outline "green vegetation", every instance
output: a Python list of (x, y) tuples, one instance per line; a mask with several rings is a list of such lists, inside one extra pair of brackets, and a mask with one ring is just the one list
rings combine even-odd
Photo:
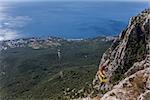
[(123, 74), (121, 73), (115, 73), (112, 78), (112, 83), (115, 84), (119, 82), (121, 80), (125, 78)]
[[(58, 48), (62, 51), (61, 52), (62, 57), (60, 63), (57, 55), (57, 51), (58, 47), (45, 48), (36, 50), (35, 49), (27, 48), (18, 48), (10, 49), (1, 52), (1, 58), (0, 72), (3, 73), (0, 77), (0, 96), (1, 100), (22, 99), (40, 100), (47, 99), (62, 99), (63, 95), (63, 91), (69, 88), (70, 90), (74, 89), (78, 90), (82, 89), (85, 85), (86, 84), (91, 83), (93, 79), (98, 68), (97, 66), (98, 66), (100, 59), (102, 55), (112, 42), (101, 41), (101, 38), (95, 38), (97, 39), (92, 39), (84, 41), (61, 41), (62, 45)], [(63, 77), (60, 77), (60, 71), (64, 72), (63, 73)]]

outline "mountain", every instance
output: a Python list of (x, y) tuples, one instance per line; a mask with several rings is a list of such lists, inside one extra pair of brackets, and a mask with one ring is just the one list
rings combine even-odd
[[(93, 93), (96, 100), (150, 100), (150, 8), (148, 8), (136, 16), (132, 18), (128, 26), (125, 30), (123, 30), (119, 37), (115, 40), (109, 49), (104, 53), (99, 66), (99, 69), (93, 82), (93, 89), (94, 87)], [(102, 79), (100, 79), (104, 77), (106, 78)]]
[[(107, 48), (111, 45), (112, 42), (115, 37), (98, 37), (91, 39), (80, 39), (76, 40), (70, 39), (68, 40), (60, 38), (52, 37), (46, 38), (31, 38), (11, 40), (4, 41), (0, 41), (1, 50), (0, 53), (0, 100), (44, 100), (56, 100), (60, 99), (60, 100), (64, 98), (64, 90), (73, 91), (77, 91), (83, 88), (86, 83), (92, 83), (93, 78), (96, 72), (98, 63), (99, 63), (99, 59)], [(59, 52), (60, 54), (60, 58), (58, 58)], [(61, 72), (63, 74), (63, 78), (62, 76)]]
[[(68, 100), (72, 99), (87, 100), (150, 100), (150, 7), (132, 18), (127, 28), (121, 32), (120, 36), (112, 42), (114, 38), (110, 37), (100, 37), (92, 39), (82, 40), (68, 40), (56, 38), (44, 39), (27, 39), (3, 41), (0, 42), (1, 46), (0, 67), (0, 95), (2, 100), (24, 99), (35, 100), (54, 100)], [(99, 63), (99, 56), (102, 57), (96, 76), (93, 81), (94, 75), (97, 69), (97, 63)], [(105, 49), (107, 51), (104, 53)], [(107, 48), (110, 46), (108, 50)], [(112, 44), (110, 47), (111, 42)]]

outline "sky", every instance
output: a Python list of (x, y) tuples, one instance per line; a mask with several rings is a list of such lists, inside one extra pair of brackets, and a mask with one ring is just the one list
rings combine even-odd
[(150, 0), (0, 0), (1, 1), (6, 1), (4, 2), (9, 1), (15, 1), (19, 2), (24, 1), (133, 1), (142, 2), (147, 1), (148, 2)]

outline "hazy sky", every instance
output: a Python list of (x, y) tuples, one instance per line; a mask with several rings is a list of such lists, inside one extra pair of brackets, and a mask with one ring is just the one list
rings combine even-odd
[(0, 0), (1, 1), (139, 1), (137, 2), (141, 1), (139, 2), (146, 1), (150, 1), (148, 0)]

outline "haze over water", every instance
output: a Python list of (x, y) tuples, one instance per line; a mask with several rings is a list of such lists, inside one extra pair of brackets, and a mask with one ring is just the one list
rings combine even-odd
[(148, 3), (146, 2), (81, 2), (77, 1), (71, 2), (56, 2), (51, 2), (17, 2), (1, 3), (0, 6), (0, 40), (12, 39), (17, 38), (23, 37), (44, 36), (56, 36), (66, 38), (85, 38), (94, 37), (102, 35), (118, 35), (127, 25), (130, 18), (131, 17), (136, 15), (141, 11), (149, 7)]

